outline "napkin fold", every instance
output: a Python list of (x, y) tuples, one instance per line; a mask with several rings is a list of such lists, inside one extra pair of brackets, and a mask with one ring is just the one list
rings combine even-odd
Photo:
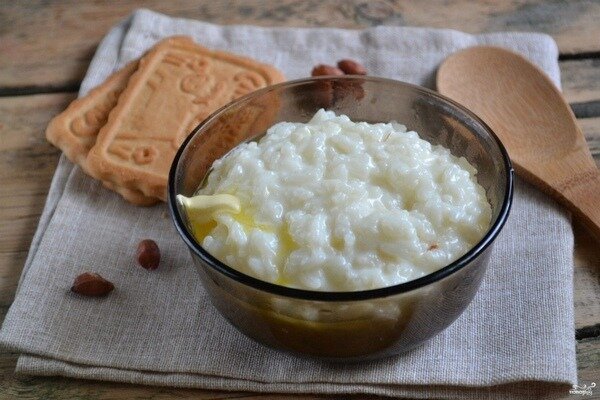
[[(554, 202), (517, 178), (513, 209), (504, 231), (497, 239), (488, 270), (478, 294), (463, 315), (443, 333), (421, 347), (399, 356), (368, 363), (332, 364), (286, 354), (261, 346), (236, 331), (214, 310), (193, 269), (189, 253), (175, 230), (164, 205), (147, 208), (134, 207), (87, 176), (63, 156), (59, 163), (21, 279), (17, 294), (0, 331), (0, 343), (21, 352), (16, 372), (37, 375), (54, 375), (171, 386), (291, 393), (367, 393), (394, 396), (475, 399), (541, 398), (567, 394), (568, 387), (576, 382), (576, 370), (572, 291), (573, 237), (569, 217)], [(363, 30), (272, 28), (216, 25), (164, 16), (147, 10), (137, 10), (129, 19), (112, 29), (100, 45), (80, 89), (81, 96), (103, 81), (110, 73), (142, 53), (161, 38), (177, 34), (191, 35), (201, 45), (243, 54), (276, 66), (290, 79), (308, 76), (313, 65), (349, 57), (362, 61), (371, 74), (433, 87), (436, 68), (449, 54), (466, 47), (485, 44), (505, 47), (521, 53), (544, 70), (560, 88), (556, 43), (547, 35), (528, 33), (498, 33), (474, 35), (448, 30), (382, 26)], [(68, 292), (73, 278), (83, 271), (96, 271), (115, 283), (117, 289), (104, 299), (81, 298)], [(163, 250), (161, 268), (150, 272), (137, 267), (133, 256), (139, 240), (153, 237)]]

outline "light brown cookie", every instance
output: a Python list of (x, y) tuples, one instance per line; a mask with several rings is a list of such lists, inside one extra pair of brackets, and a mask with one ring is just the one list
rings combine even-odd
[[(127, 85), (129, 79), (138, 67), (139, 60), (134, 60), (108, 77), (104, 82), (90, 91), (86, 96), (74, 100), (65, 111), (53, 118), (46, 129), (46, 136), (48, 141), (62, 150), (71, 161), (77, 164), (89, 175), (93, 176), (87, 165), (87, 156), (89, 151), (95, 144), (98, 132), (106, 122), (109, 114), (117, 103), (118, 98)], [(140, 191), (118, 186), (111, 182), (102, 181), (104, 186), (118, 193), (133, 205), (147, 206), (159, 203), (159, 199), (143, 195)], [(188, 38), (174, 39), (188, 42)]]
[(117, 103), (118, 97), (125, 88), (129, 79), (137, 68), (138, 63), (137, 59), (114, 73), (104, 82), (90, 91), (86, 96), (76, 99), (61, 113), (51, 120), (46, 130), (46, 137), (49, 142), (61, 149), (71, 161), (81, 166), (84, 171), (89, 174), (86, 161), (89, 150), (94, 146), (98, 133), (107, 120), (110, 112)]
[(139, 191), (145, 196), (166, 199), (166, 188), (169, 169), (178, 147), (195, 126), (217, 109), (234, 99), (259, 88), (284, 81), (283, 75), (274, 68), (247, 58), (219, 51), (212, 51), (197, 45), (190, 38), (174, 37), (162, 41), (140, 60), (139, 68), (131, 77), (116, 106), (110, 114), (107, 123), (100, 131), (95, 145), (88, 154), (87, 165), (93, 175), (122, 188)]
[(118, 185), (108, 181), (101, 181), (104, 187), (117, 193), (130, 203), (137, 206), (143, 206), (145, 207), (154, 205), (162, 201), (158, 198), (146, 196), (140, 191), (118, 186)]
[[(86, 96), (75, 100), (61, 113), (52, 119), (46, 130), (46, 137), (49, 142), (61, 149), (70, 160), (80, 166), (84, 172), (91, 175), (90, 171), (87, 166), (87, 156), (90, 149), (94, 146), (98, 133), (107, 120), (110, 112), (117, 103), (118, 97), (125, 88), (129, 79), (139, 64), (137, 59), (109, 76), (105, 82), (91, 90)], [(146, 196), (139, 191), (117, 186), (110, 182), (103, 182), (104, 186), (118, 193), (127, 200), (136, 205), (148, 206), (157, 203), (158, 199)]]

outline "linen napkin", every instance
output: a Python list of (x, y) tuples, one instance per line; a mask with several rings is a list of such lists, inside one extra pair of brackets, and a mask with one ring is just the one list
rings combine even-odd
[[(286, 354), (264, 347), (241, 335), (214, 310), (193, 269), (190, 255), (174, 228), (164, 205), (147, 208), (131, 206), (61, 157), (22, 276), (18, 292), (0, 331), (0, 343), (23, 353), (18, 362), (17, 372), (36, 375), (57, 375), (158, 385), (287, 393), (367, 393), (393, 396), (489, 399), (534, 398), (564, 394), (576, 380), (576, 369), (572, 294), (573, 238), (568, 214), (536, 190), (517, 179), (513, 209), (505, 229), (496, 242), (486, 277), (472, 304), (452, 326), (426, 344), (406, 354), (374, 362), (351, 364), (333, 364)], [(433, 87), (435, 69), (444, 58), (461, 48), (482, 44), (502, 46), (520, 52), (547, 72), (556, 85), (560, 85), (556, 45), (549, 36), (530, 33), (501, 33), (470, 35), (456, 31), (382, 26), (363, 30), (264, 28), (248, 26), (223, 26), (169, 17), (142, 9), (108, 33), (99, 47), (80, 90), (82, 96), (111, 73), (164, 37), (176, 34), (188, 34), (205, 46), (244, 54), (279, 67), (289, 79), (307, 77), (313, 65), (350, 57), (362, 61), (371, 74)], [(116, 284), (117, 289), (104, 299), (91, 299), (73, 295), (68, 291), (74, 277), (84, 271), (96, 271)], [(153, 237), (162, 250), (161, 268), (151, 273), (137, 266), (133, 256), (139, 240)]]

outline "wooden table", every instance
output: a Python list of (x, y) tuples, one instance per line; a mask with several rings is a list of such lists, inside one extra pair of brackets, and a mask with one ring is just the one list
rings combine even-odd
[[(242, 23), (269, 26), (327, 26), (347, 28), (362, 28), (381, 24), (451, 28), (473, 33), (509, 30), (546, 32), (559, 44), (563, 90), (579, 121), (595, 159), (600, 165), (600, 2), (591, 0), (561, 2), (535, 1), (482, 1), (476, 4), (468, 0), (446, 1), (310, 1), (285, 0), (245, 1), (154, 0), (146, 1), (96, 1), (88, 0), (54, 1), (0, 1), (0, 322), (11, 304), (32, 236), (35, 231), (60, 152), (45, 141), (43, 133), (48, 121), (73, 99), (97, 45), (108, 29), (138, 7), (146, 7), (175, 16), (199, 19), (222, 24)], [(183, 398), (284, 398), (280, 396), (150, 387), (60, 378), (23, 377), (13, 374), (18, 355), (0, 348), (0, 398), (78, 399)], [(575, 225), (576, 248), (574, 274), (577, 356), (580, 383), (600, 385), (600, 245), (593, 242), (579, 226)], [(600, 387), (596, 387), (594, 397), (600, 398)]]

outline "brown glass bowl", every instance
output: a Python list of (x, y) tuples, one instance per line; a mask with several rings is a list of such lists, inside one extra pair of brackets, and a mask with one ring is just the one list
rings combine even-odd
[[(493, 243), (506, 221), (512, 201), (513, 171), (507, 153), (495, 134), (475, 115), (460, 105), (428, 89), (388, 79), (355, 76), (314, 78), (287, 82), (256, 91), (220, 109), (198, 126), (183, 143), (174, 160), (169, 176), (168, 203), (175, 225), (191, 252), (193, 261), (203, 284), (217, 310), (234, 326), (248, 336), (271, 347), (315, 357), (340, 360), (377, 358), (401, 353), (423, 343), (449, 326), (464, 310), (474, 297), (486, 269)], [(195, 239), (176, 201), (176, 194), (190, 196), (195, 193), (213, 162), (238, 144), (262, 135), (269, 126), (282, 121), (307, 122), (321, 106), (346, 115), (354, 121), (365, 121), (371, 123), (398, 121), (430, 142), (448, 147), (455, 156), (463, 156), (478, 169), (477, 180), (484, 188), (492, 209), (491, 226), (481, 241), (456, 261), (426, 276), (397, 285), (371, 290), (344, 292), (311, 291), (281, 286), (251, 277), (221, 262), (206, 251)]]

